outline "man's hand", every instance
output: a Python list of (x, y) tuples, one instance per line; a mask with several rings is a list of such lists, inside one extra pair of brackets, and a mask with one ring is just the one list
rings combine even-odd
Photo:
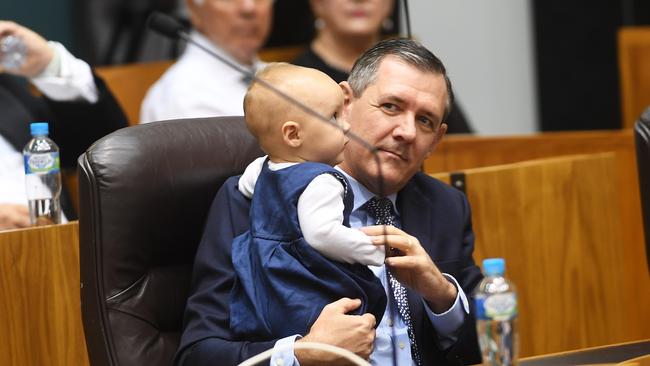
[(368, 226), (360, 229), (369, 236), (375, 245), (387, 245), (400, 251), (403, 255), (387, 257), (386, 264), (399, 282), (421, 294), (434, 312), (439, 313), (447, 311), (453, 304), (457, 295), (457, 288), (445, 278), (422, 247), (418, 239), (393, 226)]
[[(361, 301), (356, 299), (343, 298), (325, 306), (307, 335), (296, 342), (316, 342), (329, 344), (349, 350), (364, 359), (368, 359), (373, 347), (375, 336), (375, 329), (376, 319), (372, 314), (354, 315), (347, 315), (347, 313), (356, 309), (361, 305)], [(347, 361), (331, 353), (314, 350), (295, 350), (296, 357), (302, 366), (313, 365), (349, 365)]]
[(26, 205), (12, 204), (0, 204), (0, 230), (22, 228), (30, 226), (29, 210)]
[(0, 72), (7, 72), (27, 77), (34, 77), (41, 73), (52, 60), (54, 53), (53, 49), (49, 45), (46, 40), (36, 33), (20, 25), (10, 21), (0, 21), (0, 38), (10, 35), (20, 38), (26, 47), (26, 59), (23, 65), (18, 69), (4, 69), (0, 65)]

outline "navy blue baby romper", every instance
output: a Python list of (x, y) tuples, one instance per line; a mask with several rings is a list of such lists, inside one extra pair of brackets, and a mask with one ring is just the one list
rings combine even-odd
[(335, 169), (325, 164), (309, 162), (301, 163), (276, 171), (270, 171), (266, 160), (257, 181), (250, 211), (250, 230), (234, 239), (232, 246), (232, 260), (236, 274), (234, 286), (230, 295), (230, 325), (235, 334), (250, 340), (268, 340), (298, 334), (305, 335), (319, 315), (324, 306), (343, 297), (362, 299), (362, 304), (353, 314), (372, 313), (378, 321), (382, 318), (387, 301), (384, 289), (379, 280), (368, 267), (362, 264), (348, 264), (327, 259), (308, 244), (303, 237), (298, 220), (297, 211), (298, 199), (310, 182), (320, 174), (333, 174), (344, 187), (344, 225), (349, 227), (349, 217), (353, 204), (353, 194), (345, 177)]

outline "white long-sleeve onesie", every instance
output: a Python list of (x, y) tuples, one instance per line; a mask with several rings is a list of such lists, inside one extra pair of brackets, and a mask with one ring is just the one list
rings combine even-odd
[[(344, 188), (340, 181), (330, 174), (321, 174), (310, 182), (299, 198), (297, 206), (297, 212), (300, 228), (307, 243), (327, 258), (342, 262), (379, 266), (384, 263), (385, 255), (383, 246), (377, 246), (373, 244), (368, 236), (359, 230), (350, 228), (343, 225), (344, 195)], [(252, 198), (256, 182), (267, 156), (256, 159), (249, 165), (240, 179), (238, 185), (239, 191), (248, 198)], [(274, 163), (269, 161), (269, 169), (276, 171), (297, 164), (295, 163)]]

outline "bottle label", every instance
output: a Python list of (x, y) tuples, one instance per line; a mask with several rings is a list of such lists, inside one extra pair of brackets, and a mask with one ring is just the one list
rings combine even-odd
[(59, 173), (60, 167), (59, 152), (53, 152), (51, 153), (25, 154), (24, 158), (25, 174), (37, 174), (42, 175), (46, 174)]
[(495, 320), (500, 321), (514, 319), (517, 315), (517, 301), (515, 293), (503, 293), (501, 294), (494, 294), (486, 296), (477, 296), (475, 301), (477, 314), (476, 318), (484, 320)]

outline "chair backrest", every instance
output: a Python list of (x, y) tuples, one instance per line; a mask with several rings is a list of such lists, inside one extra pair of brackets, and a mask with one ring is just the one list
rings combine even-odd
[(79, 159), (80, 221), (80, 262), (82, 318), (90, 362), (93, 366), (115, 365), (170, 365), (179, 341), (184, 307), (189, 290), (193, 259), (212, 200), (222, 183), (230, 176), (241, 173), (249, 162), (263, 153), (246, 128), (242, 117), (213, 118), (166, 121), (129, 127), (112, 133), (93, 144)]
[(643, 222), (645, 239), (648, 270), (650, 273), (650, 106), (643, 113), (639, 119), (635, 124), (635, 139), (640, 192), (642, 208)]

